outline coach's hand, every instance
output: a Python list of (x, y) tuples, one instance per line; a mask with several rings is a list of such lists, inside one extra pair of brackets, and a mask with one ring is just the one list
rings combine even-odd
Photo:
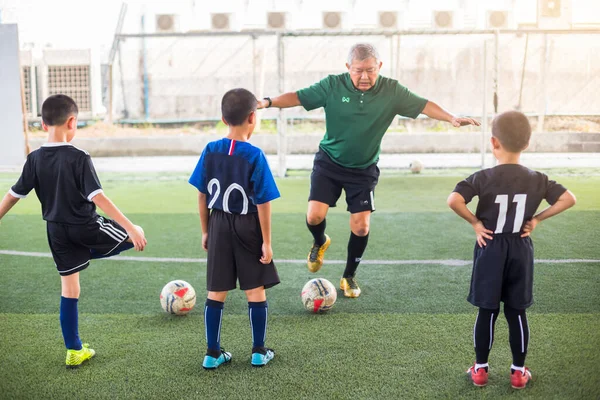
[(202, 236), (202, 248), (206, 251), (208, 251), (208, 233), (203, 233)]
[(538, 220), (534, 217), (526, 222), (523, 228), (523, 232), (525, 232), (520, 236), (523, 237), (529, 237), (531, 233), (535, 228), (539, 222), (539, 220)]
[(493, 238), (491, 235), (494, 233), (490, 230), (485, 228), (483, 224), (480, 220), (477, 220), (472, 226), (476, 234), (477, 242), (481, 248), (487, 245), (485, 239), (492, 240)]
[(454, 127), (459, 127), (469, 125), (480, 126), (479, 122), (471, 118), (461, 117), (456, 117), (452, 118), (451, 123)]
[(260, 258), (260, 262), (264, 264), (268, 264), (271, 263), (273, 255), (272, 246), (268, 244), (263, 243), (262, 248), (262, 257)]
[(258, 100), (257, 105), (257, 109), (263, 109), (267, 108), (269, 104), (268, 100), (264, 100), (264, 99), (262, 100)]

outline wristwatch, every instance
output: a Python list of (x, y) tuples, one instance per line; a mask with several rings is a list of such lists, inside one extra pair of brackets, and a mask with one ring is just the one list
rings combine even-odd
[(272, 101), (270, 97), (266, 97), (263, 99), (268, 101), (268, 104), (266, 108), (270, 108), (272, 104)]

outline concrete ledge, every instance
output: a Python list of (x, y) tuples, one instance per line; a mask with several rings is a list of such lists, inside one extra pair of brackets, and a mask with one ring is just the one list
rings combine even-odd
[[(117, 156), (189, 155), (199, 155), (207, 143), (218, 139), (223, 136), (212, 134), (204, 135), (183, 135), (89, 138), (75, 138), (73, 143), (96, 157)], [(448, 133), (387, 133), (382, 144), (382, 153), (387, 154), (410, 153), (480, 153), (481, 133), (461, 132), (450, 132)], [(550, 153), (555, 152), (600, 152), (600, 133), (556, 133), (533, 134), (528, 152)], [(292, 134), (287, 136), (288, 154), (310, 154), (315, 152), (322, 137), (322, 133)], [(250, 141), (268, 154), (276, 154), (278, 138), (273, 134), (255, 134)], [(46, 140), (32, 137), (30, 144), (32, 150), (38, 148)], [(489, 135), (484, 139), (489, 151)]]

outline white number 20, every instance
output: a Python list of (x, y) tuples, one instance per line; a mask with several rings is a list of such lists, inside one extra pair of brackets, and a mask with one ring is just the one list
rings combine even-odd
[[(523, 223), (527, 196), (526, 194), (516, 194), (513, 199), (513, 203), (517, 203), (514, 223), (513, 228), (513, 233), (518, 233), (520, 230)], [(495, 233), (502, 233), (504, 226), (506, 222), (506, 216), (508, 208), (508, 195), (496, 195), (495, 203), (499, 203), (499, 211), (497, 223)]]
[[(238, 190), (242, 194), (243, 200), (243, 205), (241, 213), (242, 215), (247, 214), (248, 210), (248, 205), (249, 201), (247, 196), (242, 186), (236, 183), (232, 183), (226, 190), (223, 196), (222, 203), (224, 212), (231, 213), (228, 205), (230, 193), (234, 190)], [(214, 187), (216, 187), (216, 192), (214, 196), (208, 205), (208, 209), (212, 208), (217, 200), (220, 193), (220, 183), (218, 179), (214, 178), (209, 181), (207, 186), (209, 194), (212, 195), (213, 193)]]

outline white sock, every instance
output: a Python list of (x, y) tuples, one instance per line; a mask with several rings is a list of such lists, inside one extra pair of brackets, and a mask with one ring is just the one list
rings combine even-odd
[(511, 365), (511, 369), (517, 371), (517, 370), (522, 372), (523, 374), (525, 373), (525, 369), (524, 365), (523, 367), (518, 367), (513, 364)]
[(477, 364), (476, 362), (475, 367), (475, 371), (476, 373), (478, 369), (483, 368), (488, 368), (489, 370), (489, 366), (488, 363), (481, 364)]

